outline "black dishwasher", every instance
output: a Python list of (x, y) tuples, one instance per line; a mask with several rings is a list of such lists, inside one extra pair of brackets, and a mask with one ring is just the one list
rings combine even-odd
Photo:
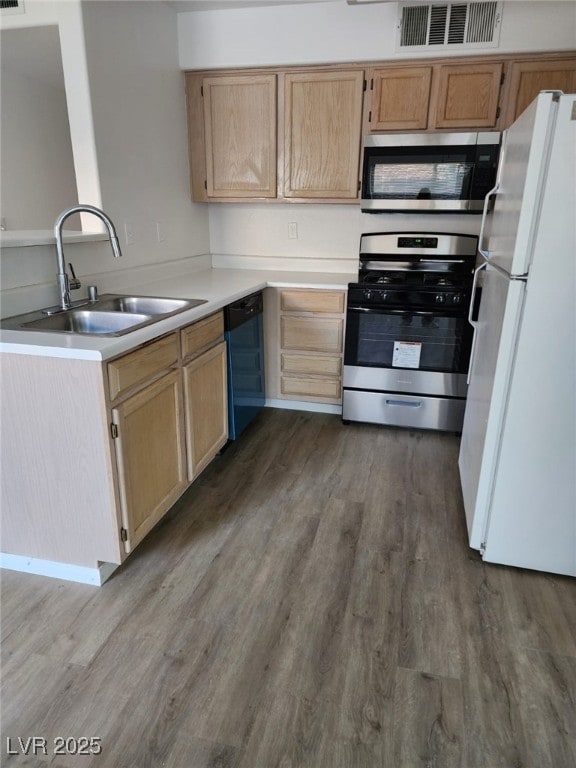
[(227, 342), (228, 386), (229, 440), (235, 440), (264, 406), (265, 398), (264, 348), (263, 335), (263, 296), (261, 291), (240, 299), (224, 309), (225, 337)]

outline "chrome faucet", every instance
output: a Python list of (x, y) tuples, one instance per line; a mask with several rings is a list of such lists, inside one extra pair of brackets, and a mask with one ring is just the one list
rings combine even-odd
[(108, 231), (110, 242), (113, 252), (114, 258), (122, 256), (118, 239), (115, 228), (112, 222), (102, 210), (90, 205), (77, 205), (62, 212), (57, 218), (54, 227), (54, 232), (56, 239), (58, 274), (57, 278), (60, 296), (60, 310), (67, 310), (71, 308), (70, 291), (69, 281), (65, 265), (62, 238), (62, 227), (65, 220), (73, 214), (82, 212), (91, 213), (99, 218), (105, 225)]

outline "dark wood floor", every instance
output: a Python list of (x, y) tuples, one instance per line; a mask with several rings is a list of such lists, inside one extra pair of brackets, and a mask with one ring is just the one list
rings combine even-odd
[[(3, 692), (2, 697), (2, 765), (142, 768), (573, 768), (576, 764), (576, 581), (565, 578), (485, 564), (467, 546), (457, 469), (457, 436), (342, 424), (337, 416), (266, 410), (242, 439), (217, 459), (106, 585), (100, 589), (6, 571), (2, 573)], [(100, 737), (103, 753), (97, 756), (53, 756), (55, 737)], [(7, 743), (34, 736), (48, 740), (48, 756), (8, 755)]]

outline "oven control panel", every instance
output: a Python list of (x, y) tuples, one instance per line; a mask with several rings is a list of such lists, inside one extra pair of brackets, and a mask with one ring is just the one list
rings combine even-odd
[(438, 246), (438, 237), (427, 237), (404, 236), (398, 237), (397, 246), (399, 248), (408, 248), (412, 249), (425, 248), (432, 248), (436, 249)]
[(447, 310), (465, 312), (470, 298), (470, 291), (464, 290), (446, 290), (436, 286), (418, 287), (407, 285), (401, 287), (393, 286), (364, 285), (350, 284), (348, 294), (348, 306), (371, 308), (386, 307), (391, 310), (405, 309), (406, 311), (424, 309), (443, 311)]
[[(398, 295), (398, 291), (376, 288), (362, 288), (360, 296), (356, 290), (355, 298), (371, 303), (385, 303), (391, 301), (395, 301)], [(467, 297), (467, 293), (455, 292), (443, 292), (441, 293), (436, 293), (433, 298), (433, 303), (441, 305), (449, 305), (458, 306), (464, 303)]]

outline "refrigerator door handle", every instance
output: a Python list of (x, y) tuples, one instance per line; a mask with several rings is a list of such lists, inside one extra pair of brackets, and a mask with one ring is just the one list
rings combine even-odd
[(502, 136), (502, 141), (496, 179), (494, 187), (486, 194), (484, 201), (479, 238), (479, 245), (478, 250), (485, 259), (490, 260), (490, 252), (484, 246), (484, 234), (487, 216), (490, 206), (490, 199), (497, 194), (500, 188), (501, 175), (505, 157), (507, 133), (504, 129)]
[(474, 273), (472, 292), (468, 316), (468, 320), (473, 329), (473, 335), (471, 348), (470, 359), (467, 377), (467, 385), (470, 385), (471, 374), (475, 351), (477, 331), (478, 321), (473, 319), (474, 310), (475, 306), (476, 294), (480, 272), (486, 268), (488, 264), (485, 262), (476, 269)]

